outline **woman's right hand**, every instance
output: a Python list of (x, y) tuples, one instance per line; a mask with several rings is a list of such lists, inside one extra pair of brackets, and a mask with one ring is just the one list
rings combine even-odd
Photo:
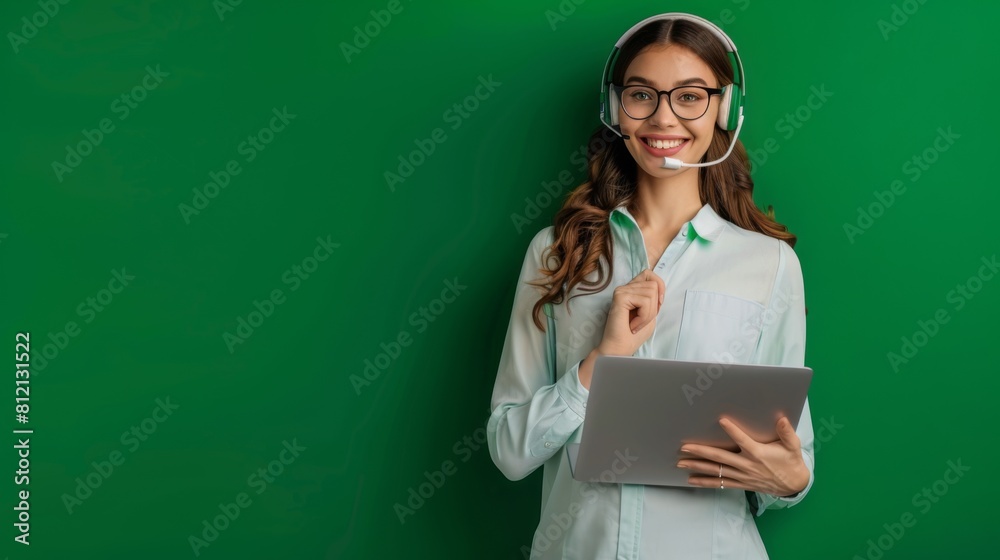
[(664, 297), (665, 285), (660, 276), (647, 268), (628, 283), (615, 288), (602, 340), (596, 350), (597, 354), (631, 356), (651, 336), (655, 328), (656, 318)]
[(665, 285), (662, 279), (650, 269), (646, 269), (627, 284), (615, 288), (602, 340), (596, 348), (582, 361), (578, 370), (578, 374), (581, 385), (589, 391), (595, 361), (598, 355), (610, 355), (631, 356), (652, 334), (655, 328), (656, 318), (664, 297)]

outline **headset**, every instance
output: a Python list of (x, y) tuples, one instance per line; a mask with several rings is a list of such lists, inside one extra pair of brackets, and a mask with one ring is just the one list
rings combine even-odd
[(716, 164), (726, 159), (734, 148), (744, 120), (743, 112), (746, 98), (746, 86), (742, 63), (734, 43), (719, 27), (703, 18), (686, 13), (672, 12), (649, 17), (632, 26), (616, 43), (606, 63), (602, 77), (600, 91), (600, 118), (602, 123), (624, 139), (630, 138), (622, 134), (618, 117), (619, 99), (614, 89), (610, 87), (614, 66), (622, 46), (634, 33), (647, 24), (654, 21), (671, 19), (684, 20), (703, 26), (715, 35), (726, 49), (734, 70), (733, 83), (723, 87), (717, 122), (718, 126), (725, 130), (735, 130), (731, 143), (726, 153), (718, 159), (711, 162), (701, 163), (687, 163), (678, 159), (665, 157), (661, 168), (678, 169), (682, 167), (703, 167)]

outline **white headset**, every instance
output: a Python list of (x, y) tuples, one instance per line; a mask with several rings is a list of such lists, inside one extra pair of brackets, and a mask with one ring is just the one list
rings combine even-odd
[(725, 130), (735, 130), (729, 149), (722, 157), (711, 162), (701, 163), (687, 163), (674, 158), (665, 157), (661, 167), (669, 169), (678, 169), (682, 167), (703, 167), (716, 164), (726, 159), (734, 148), (744, 120), (743, 112), (746, 96), (746, 87), (742, 64), (735, 45), (731, 39), (718, 27), (704, 18), (685, 13), (672, 12), (649, 17), (632, 26), (616, 43), (606, 63), (601, 81), (600, 94), (600, 118), (602, 123), (618, 135), (623, 137), (618, 120), (619, 99), (610, 82), (614, 66), (623, 44), (642, 27), (654, 21), (674, 19), (687, 21), (703, 26), (717, 37), (729, 55), (734, 70), (733, 83), (723, 87), (717, 121), (718, 126)]

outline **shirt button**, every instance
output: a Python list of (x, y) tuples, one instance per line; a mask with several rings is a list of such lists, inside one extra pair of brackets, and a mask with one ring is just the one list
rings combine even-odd
[(682, 228), (681, 235), (685, 237), (687, 236), (687, 230), (686, 228)]
[(551, 448), (551, 442), (545, 442), (545, 444), (544, 444), (546, 448)]

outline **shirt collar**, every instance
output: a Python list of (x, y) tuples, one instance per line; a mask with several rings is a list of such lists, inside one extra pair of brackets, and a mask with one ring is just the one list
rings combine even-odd
[[(701, 208), (689, 222), (697, 235), (709, 241), (716, 241), (723, 230), (725, 222), (714, 210), (709, 204), (704, 204)], [(611, 213), (611, 219), (618, 213), (625, 217), (638, 229), (638, 224), (634, 217), (627, 209), (626, 204), (622, 204), (615, 208)]]

